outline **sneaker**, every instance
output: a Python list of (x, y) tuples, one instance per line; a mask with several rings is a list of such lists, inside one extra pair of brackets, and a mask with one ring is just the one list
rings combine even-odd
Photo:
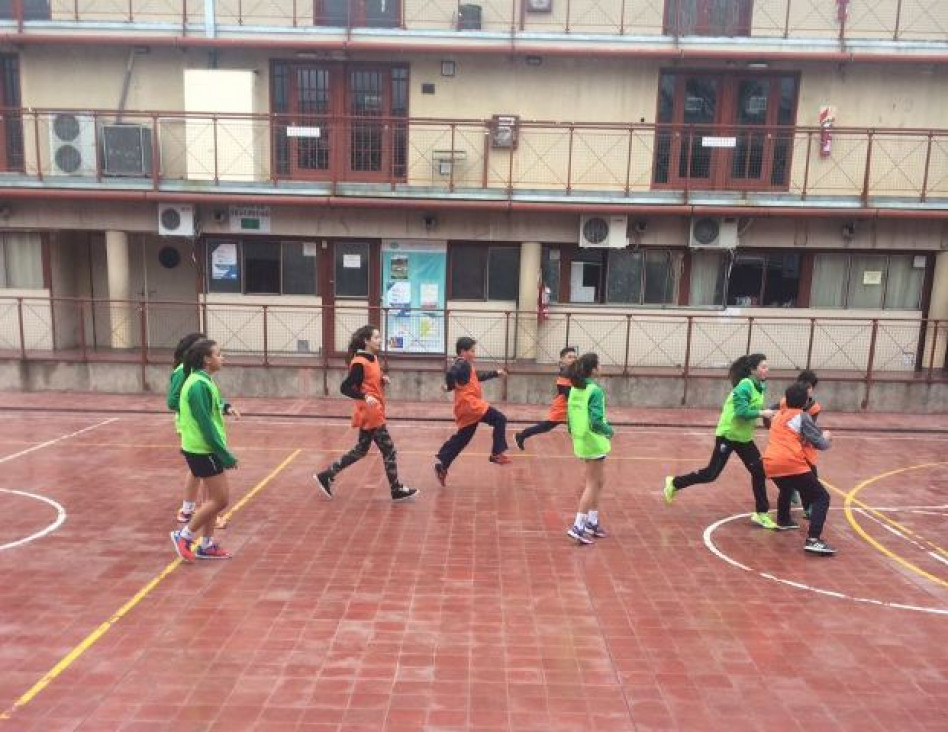
[(434, 464), (434, 470), (438, 481), (441, 486), (444, 487), (446, 486), (446, 482), (448, 471), (440, 462)]
[(793, 491), (791, 497), (791, 505), (800, 506), (802, 503), (800, 495), (798, 491)]
[(759, 512), (751, 514), (751, 521), (756, 524), (768, 530), (776, 530), (778, 526), (769, 515), (769, 513), (763, 512)]
[(604, 528), (602, 528), (600, 523), (593, 524), (587, 522), (584, 527), (584, 534), (596, 538), (607, 538), (608, 534)]
[(567, 535), (576, 541), (579, 545), (586, 545), (594, 543), (593, 539), (586, 535), (583, 527), (579, 527), (574, 525), (567, 531)]
[(821, 539), (813, 538), (807, 538), (804, 549), (808, 552), (823, 555), (832, 555), (836, 553), (836, 550), (827, 543)]
[(215, 543), (212, 543), (207, 546), (199, 546), (193, 555), (198, 559), (213, 559), (220, 560), (232, 558), (232, 554)]
[(512, 462), (511, 458), (504, 453), (497, 454), (493, 454), (489, 457), (489, 461), (496, 464), (501, 465), (506, 465)]
[(419, 489), (410, 488), (404, 485), (402, 485), (397, 488), (391, 490), (391, 500), (394, 502), (398, 502), (410, 499), (419, 493)]
[(331, 500), (333, 497), (332, 487), (333, 479), (325, 472), (321, 472), (314, 475), (320, 486), (322, 492), (327, 499)]
[(523, 436), (521, 432), (516, 432), (514, 436), (514, 440), (517, 446), (521, 451), (525, 450), (525, 445)]
[(673, 476), (666, 476), (663, 493), (666, 504), (670, 504), (673, 502), (676, 491), (673, 481)]
[(781, 531), (791, 530), (795, 530), (800, 528), (799, 524), (795, 523), (795, 522), (791, 520), (785, 523), (776, 523), (776, 530)]
[(177, 511), (176, 520), (179, 523), (186, 524), (190, 521), (194, 514), (194, 511), (185, 511), (182, 507)]
[(196, 555), (191, 551), (190, 541), (181, 536), (180, 531), (173, 531), (169, 533), (174, 546), (176, 554), (185, 562), (192, 562)]

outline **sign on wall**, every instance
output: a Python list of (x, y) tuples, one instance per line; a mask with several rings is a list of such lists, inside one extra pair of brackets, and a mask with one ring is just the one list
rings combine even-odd
[(443, 353), (445, 346), (444, 317), (447, 243), (411, 240), (387, 240), (382, 242), (382, 306), (387, 309), (385, 328), (385, 348), (391, 352), (414, 353)]
[(271, 230), (271, 216), (270, 207), (261, 205), (238, 206), (232, 205), (229, 210), (229, 228), (232, 233), (251, 233), (268, 234)]

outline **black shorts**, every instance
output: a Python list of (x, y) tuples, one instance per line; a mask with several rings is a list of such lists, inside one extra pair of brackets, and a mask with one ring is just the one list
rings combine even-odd
[(210, 454), (199, 454), (182, 451), (191, 472), (196, 478), (210, 478), (224, 473), (224, 466), (221, 460), (214, 455)]

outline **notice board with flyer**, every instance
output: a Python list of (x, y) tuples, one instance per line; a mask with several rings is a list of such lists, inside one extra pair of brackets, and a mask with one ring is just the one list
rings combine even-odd
[(382, 268), (381, 287), (381, 304), (387, 309), (383, 347), (390, 352), (403, 353), (443, 353), (445, 348), (445, 329), (444, 316), (446, 279), (447, 247), (446, 241), (408, 240), (383, 240), (381, 251)]

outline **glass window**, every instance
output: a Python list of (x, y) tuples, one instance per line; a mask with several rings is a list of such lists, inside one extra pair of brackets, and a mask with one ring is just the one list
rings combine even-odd
[(817, 254), (814, 260), (814, 265), (810, 297), (810, 306), (816, 308), (844, 308), (846, 304), (846, 296), (849, 271), (849, 255), (843, 254)]
[(0, 287), (22, 289), (44, 289), (44, 282), (42, 260), (42, 241), (39, 234), (31, 233), (7, 233), (0, 236)]
[(277, 294), (281, 293), (280, 282), (280, 244), (275, 242), (245, 241), (243, 245), (244, 275), (244, 294)]
[(611, 303), (624, 303), (637, 304), (641, 302), (642, 295), (643, 263), (643, 253), (625, 249), (608, 252), (608, 267), (606, 293), (606, 302)]
[(921, 306), (922, 291), (927, 260), (925, 255), (895, 255), (888, 258), (888, 266), (886, 279), (885, 302), (885, 309), (919, 310)]
[(707, 252), (700, 251), (691, 253), (690, 292), (689, 296), (690, 304), (697, 306), (724, 306), (724, 293), (728, 261), (728, 255), (718, 252)]
[(882, 308), (885, 282), (886, 257), (878, 255), (852, 255), (851, 262), (848, 296), (848, 308)]
[(645, 252), (645, 277), (644, 304), (673, 304), (677, 301), (676, 282), (677, 267), (678, 257), (667, 251), (658, 251), (650, 250)]
[(364, 242), (335, 242), (335, 295), (339, 298), (366, 298), (368, 294), (369, 262), (369, 244)]
[(318, 295), (317, 288), (318, 243), (314, 242), (282, 242), (282, 272), (283, 294), (306, 295)]
[(573, 256), (570, 272), (570, 303), (592, 303), (603, 302), (603, 286), (605, 267), (605, 251), (598, 249), (579, 249)]
[(561, 255), (560, 248), (555, 246), (542, 246), (541, 262), (543, 282), (550, 291), (550, 303), (560, 302), (560, 277)]
[(452, 244), (450, 248), (450, 266), (451, 298), (459, 300), (484, 300), (486, 292), (485, 287), (485, 276), (486, 272), (488, 247), (481, 245)]
[(490, 247), (488, 257), (488, 300), (518, 300), (519, 290), (520, 260), (520, 247)]
[(728, 280), (727, 299), (728, 305), (742, 307), (794, 307), (798, 296), (800, 272), (799, 261), (801, 255), (794, 253), (763, 253), (761, 254), (741, 254), (737, 255)]

